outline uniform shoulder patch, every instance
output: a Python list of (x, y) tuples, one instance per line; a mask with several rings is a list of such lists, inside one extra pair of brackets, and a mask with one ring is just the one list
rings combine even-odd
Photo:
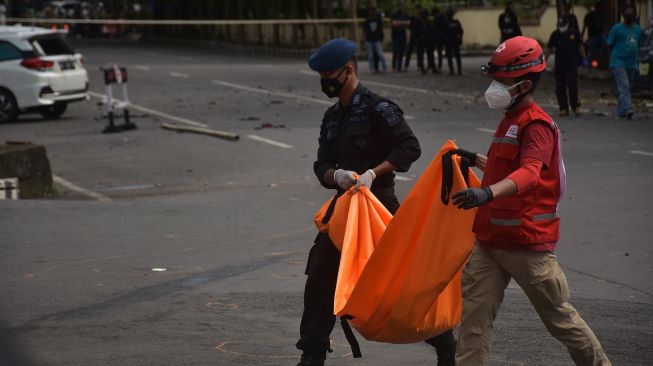
[(380, 113), (382, 117), (385, 121), (388, 126), (392, 127), (396, 125), (400, 122), (401, 118), (401, 112), (396, 105), (390, 103), (386, 101), (382, 101), (375, 106), (375, 110)]

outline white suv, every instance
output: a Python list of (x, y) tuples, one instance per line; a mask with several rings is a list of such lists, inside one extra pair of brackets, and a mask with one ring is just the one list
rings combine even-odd
[(0, 26), (0, 123), (15, 120), (20, 112), (37, 111), (49, 119), (56, 119), (64, 113), (69, 102), (88, 100), (88, 75), (82, 64), (82, 56), (71, 47), (66, 40), (64, 32), (35, 27), (9, 26)]

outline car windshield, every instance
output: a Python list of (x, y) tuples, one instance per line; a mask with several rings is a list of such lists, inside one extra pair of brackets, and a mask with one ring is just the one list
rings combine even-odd
[(75, 54), (75, 50), (65, 39), (62, 34), (52, 34), (50, 35), (40, 36), (34, 37), (30, 40), (32, 45), (38, 53), (45, 56), (64, 55), (68, 55)]

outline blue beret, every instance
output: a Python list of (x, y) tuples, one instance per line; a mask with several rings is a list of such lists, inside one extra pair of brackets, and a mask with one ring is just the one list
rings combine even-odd
[(326, 72), (336, 70), (344, 66), (351, 58), (355, 56), (358, 48), (356, 43), (346, 39), (340, 38), (328, 41), (324, 44), (309, 57), (308, 64), (311, 69), (318, 72)]

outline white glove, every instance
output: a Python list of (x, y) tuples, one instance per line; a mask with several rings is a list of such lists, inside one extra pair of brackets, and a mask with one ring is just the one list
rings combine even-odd
[(356, 183), (356, 189), (354, 190), (358, 191), (359, 190), (361, 186), (367, 186), (365, 187), (371, 188), (372, 183), (376, 177), (376, 175), (372, 169), (369, 169), (359, 177)]
[(334, 179), (338, 186), (343, 189), (347, 190), (353, 186), (356, 182), (355, 172), (353, 171), (339, 169), (334, 172)]

